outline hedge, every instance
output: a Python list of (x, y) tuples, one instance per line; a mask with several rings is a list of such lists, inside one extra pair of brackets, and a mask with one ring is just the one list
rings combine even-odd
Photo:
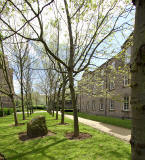
[(36, 106), (37, 105), (33, 106), (33, 109), (37, 109), (44, 110), (47, 108), (43, 105), (38, 105)]
[(0, 117), (4, 116), (3, 115), (3, 113), (4, 111), (4, 115), (9, 115), (13, 113), (13, 108), (3, 108), (3, 112), (2, 111), (1, 109), (0, 112)]

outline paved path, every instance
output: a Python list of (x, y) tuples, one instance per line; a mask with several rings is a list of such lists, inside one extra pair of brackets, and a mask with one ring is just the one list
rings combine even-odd
[[(107, 124), (101, 123), (102, 122), (97, 122), (95, 121), (82, 118), (79, 117), (79, 122), (80, 122), (86, 125), (90, 126), (99, 130), (103, 132), (107, 133), (116, 137), (124, 141), (125, 141), (129, 142), (131, 135), (131, 130), (120, 127), (115, 126)], [(73, 116), (71, 115), (66, 115), (64, 116), (70, 119), (73, 119)]]

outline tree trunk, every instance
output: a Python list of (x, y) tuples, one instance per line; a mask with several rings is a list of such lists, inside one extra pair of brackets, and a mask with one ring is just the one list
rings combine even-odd
[(48, 98), (46, 93), (45, 97), (46, 95), (46, 107), (48, 104), (47, 99), (48, 101), (47, 97)]
[(57, 83), (56, 81), (55, 89), (54, 93), (53, 102), (52, 115), (54, 118), (54, 113), (56, 104), (56, 100), (57, 90)]
[(52, 113), (52, 117), (54, 117), (54, 104), (53, 106)]
[(70, 45), (70, 52), (69, 63), (68, 61), (69, 65), (68, 72), (69, 81), (71, 96), (73, 109), (74, 123), (74, 135), (75, 137), (79, 136), (79, 129), (78, 118), (77, 109), (76, 100), (74, 86), (74, 80), (73, 76), (74, 62), (75, 52), (74, 45), (75, 47), (73, 40), (72, 24), (71, 19), (69, 12), (69, 11), (68, 7), (69, 8), (66, 0), (64, 0), (65, 9), (67, 17), (67, 22), (69, 35)]
[(47, 112), (51, 115), (52, 114), (51, 111), (52, 100), (51, 99), (51, 94), (48, 98), (48, 107)]
[(24, 105), (24, 100), (23, 87), (23, 74), (22, 65), (21, 67), (21, 75), (20, 79), (21, 83), (20, 81), (21, 91), (21, 102), (22, 108), (23, 120), (25, 120), (25, 116)]
[(29, 117), (29, 104), (28, 95), (26, 91), (26, 100), (27, 112), (27, 117)]
[(0, 102), (2, 114), (2, 117), (4, 117), (4, 115), (3, 104), (0, 96)]
[(58, 112), (59, 100), (61, 89), (61, 85), (60, 85), (57, 96), (57, 100), (56, 109), (56, 120), (58, 120)]
[(68, 76), (69, 74), (69, 84), (71, 95), (71, 97), (73, 109), (74, 124), (74, 136), (77, 137), (79, 136), (79, 130), (78, 117), (78, 113), (77, 109), (76, 100), (75, 92), (74, 85), (73, 72), (69, 71)]
[(13, 106), (14, 118), (15, 126), (18, 126), (18, 122), (16, 110), (16, 105), (15, 104), (13, 95), (11, 96), (10, 96)]
[(29, 99), (30, 111), (30, 115), (34, 112), (33, 109), (32, 96), (30, 92), (29, 94)]
[(63, 82), (62, 95), (62, 102), (61, 115), (61, 124), (64, 124), (64, 114), (65, 100), (65, 94), (66, 86), (66, 82), (64, 80)]
[(133, 51), (131, 57), (131, 66), (130, 64), (131, 70), (131, 78), (132, 76), (131, 83), (131, 95), (132, 115), (132, 130), (130, 144), (131, 142), (132, 160), (145, 160), (145, 84), (144, 86), (145, 78), (145, 0), (137, 0), (135, 1), (136, 9), (135, 25), (134, 36), (134, 40)]

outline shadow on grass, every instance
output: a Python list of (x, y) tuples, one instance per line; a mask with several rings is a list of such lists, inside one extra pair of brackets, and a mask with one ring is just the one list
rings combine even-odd
[[(68, 139), (64, 139), (57, 141), (53, 143), (40, 148), (38, 148), (28, 152), (18, 154), (18, 155), (10, 157), (11, 158), (7, 158), (10, 160), (19, 159), (17, 158), (22, 158), (27, 155), (30, 154), (32, 154), (38, 152), (44, 153), (43, 151), (46, 149), (47, 149), (52, 146), (56, 145), (63, 142), (67, 140)], [(50, 157), (54, 160), (56, 159), (54, 157)], [(48, 156), (45, 154), (44, 154), (44, 156)]]
[(17, 135), (17, 132), (10, 134), (0, 134), (0, 139), (5, 139), (7, 137), (13, 136)]

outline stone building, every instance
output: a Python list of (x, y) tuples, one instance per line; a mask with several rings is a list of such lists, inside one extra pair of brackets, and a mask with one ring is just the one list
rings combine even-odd
[[(8, 96), (3, 94), (3, 93), (0, 92), (0, 107), (2, 104), (3, 107), (7, 107), (8, 108), (13, 107), (11, 100)], [(9, 92), (9, 88), (7, 82), (5, 80), (2, 68), (0, 68), (0, 86), (4, 91)], [(13, 70), (10, 68), (9, 67), (7, 57), (5, 60), (7, 64), (8, 68), (8, 76), (10, 77), (11, 85), (12, 83), (12, 87), (14, 90), (13, 85)]]
[(127, 118), (131, 118), (130, 92), (130, 69), (129, 67), (132, 42), (133, 35), (131, 34), (127, 41), (126, 41), (122, 47), (122, 51), (112, 58), (107, 61), (95, 70), (91, 72), (91, 71), (86, 70), (83, 75), (82, 78), (78, 83), (78, 90), (79, 92), (77, 100), (79, 111), (82, 112), (98, 115), (102, 115), (114, 117)]

